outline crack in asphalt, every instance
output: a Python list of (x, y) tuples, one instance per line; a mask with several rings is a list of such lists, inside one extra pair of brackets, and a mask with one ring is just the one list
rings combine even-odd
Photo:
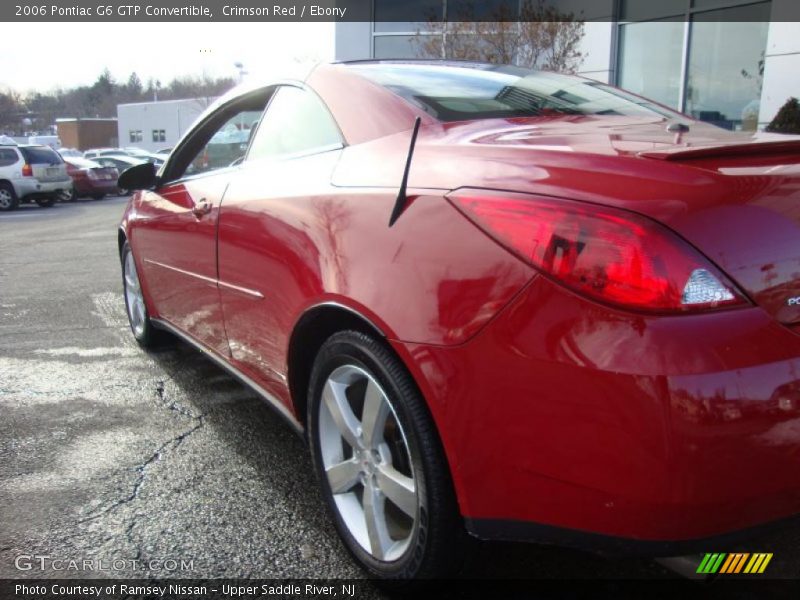
[[(139, 496), (140, 490), (146, 479), (146, 470), (153, 464), (160, 461), (165, 454), (178, 448), (186, 439), (205, 425), (205, 420), (211, 411), (196, 415), (173, 400), (167, 405), (166, 400), (165, 382), (173, 378), (173, 374), (168, 374), (167, 378), (157, 381), (155, 391), (160, 401), (159, 405), (171, 411), (191, 419), (196, 422), (194, 426), (186, 430), (165, 442), (143, 462), (136, 467), (137, 478), (129, 495), (117, 501), (96, 513), (78, 521), (78, 523), (90, 522), (108, 514), (115, 510), (136, 500)], [(126, 536), (132, 544), (132, 532), (138, 520), (135, 514), (126, 530)], [(137, 549), (137, 558), (140, 558), (141, 549)]]
[(117, 501), (99, 512), (78, 521), (78, 523), (83, 523), (95, 520), (137, 499), (141, 488), (146, 478), (146, 471), (149, 466), (159, 461), (168, 450), (173, 450), (179, 447), (185, 439), (204, 426), (206, 417), (211, 413), (204, 413), (200, 415), (192, 418), (198, 422), (195, 426), (172, 438), (163, 444), (146, 460), (134, 469), (138, 476), (131, 493), (127, 497)]
[(173, 377), (170, 375), (166, 380), (159, 380), (156, 384), (156, 392), (162, 404), (160, 404), (169, 410), (192, 419), (197, 419), (198, 417), (188, 409), (180, 405), (176, 401), (172, 400), (168, 405), (165, 392), (165, 383)]

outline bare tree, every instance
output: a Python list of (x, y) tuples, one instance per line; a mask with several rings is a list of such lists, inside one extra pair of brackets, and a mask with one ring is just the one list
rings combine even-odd
[(448, 21), (441, 22), (432, 16), (418, 31), (421, 35), (416, 36), (413, 41), (418, 56), (427, 58), (436, 57), (506, 64), (570, 73), (578, 70), (585, 57), (579, 48), (584, 35), (584, 23), (571, 13), (562, 13), (542, 0), (523, 0), (518, 15), (505, 3), (501, 3), (487, 16), (490, 20), (478, 20), (473, 3), (464, 3), (456, 14), (448, 15)]

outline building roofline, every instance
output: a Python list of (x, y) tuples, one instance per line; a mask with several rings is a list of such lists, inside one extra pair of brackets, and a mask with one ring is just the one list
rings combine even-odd
[(211, 102), (220, 96), (209, 96), (207, 97), (201, 97), (178, 99), (164, 100), (118, 104), (117, 107), (126, 106), (133, 106), (156, 105), (171, 104), (189, 102)]
[(56, 118), (55, 121), (56, 123), (63, 122), (79, 122), (102, 121), (106, 121), (110, 122), (113, 121), (117, 121), (117, 117), (105, 118), (99, 118), (77, 117), (65, 117), (63, 118)]

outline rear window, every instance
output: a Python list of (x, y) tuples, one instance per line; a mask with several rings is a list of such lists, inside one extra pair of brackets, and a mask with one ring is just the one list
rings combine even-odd
[(607, 85), (578, 77), (531, 70), (512, 66), (477, 63), (425, 63), (382, 62), (378, 63), (351, 63), (349, 67), (364, 77), (388, 89), (442, 121), (546, 116), (553, 115), (614, 115), (677, 118), (679, 114), (646, 100)]
[(61, 164), (63, 161), (60, 155), (49, 147), (20, 147), (19, 149), (28, 164)]

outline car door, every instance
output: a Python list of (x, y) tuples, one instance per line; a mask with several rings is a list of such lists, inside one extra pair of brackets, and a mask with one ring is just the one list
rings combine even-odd
[(190, 133), (178, 148), (161, 174), (161, 182), (154, 191), (144, 192), (139, 213), (142, 219), (132, 242), (141, 258), (145, 281), (157, 315), (224, 356), (230, 356), (219, 300), (216, 255), (216, 231), (219, 208), (229, 182), (247, 148), (252, 126), (260, 118), (270, 93), (264, 90), (246, 96), (219, 109)]
[(319, 201), (331, 192), (331, 176), (344, 144), (337, 125), (321, 100), (311, 91), (298, 86), (282, 86), (276, 91), (256, 132), (241, 169), (232, 180), (221, 209), (218, 238), (220, 296), (232, 357), (238, 367), (252, 376), (277, 395), (286, 398), (286, 339), (298, 304), (309, 295), (319, 280), (319, 260), (311, 226), (319, 217)]

